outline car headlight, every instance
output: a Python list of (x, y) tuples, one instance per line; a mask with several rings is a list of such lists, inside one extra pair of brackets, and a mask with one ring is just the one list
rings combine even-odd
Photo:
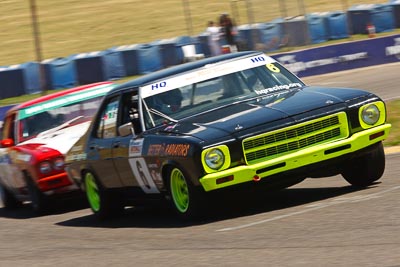
[(228, 168), (230, 165), (230, 156), (228, 147), (224, 145), (221, 145), (221, 146), (209, 148), (203, 151), (202, 154), (202, 159), (204, 168), (208, 174), (209, 173), (210, 173), (222, 170)]
[(51, 172), (52, 168), (51, 167), (51, 163), (47, 161), (43, 161), (45, 162), (41, 162), (39, 166), (39, 170), (42, 174), (46, 174), (50, 172)]
[(366, 124), (371, 125), (375, 124), (379, 119), (380, 117), (380, 112), (376, 105), (372, 104), (367, 106), (362, 110), (362, 119)]
[(361, 127), (365, 129), (384, 123), (386, 116), (385, 107), (383, 102), (379, 101), (380, 102), (376, 102), (365, 105), (360, 108), (359, 114)]
[(64, 168), (64, 159), (62, 158), (57, 158), (54, 160), (54, 164), (53, 162), (54, 169), (59, 170), (65, 169)]

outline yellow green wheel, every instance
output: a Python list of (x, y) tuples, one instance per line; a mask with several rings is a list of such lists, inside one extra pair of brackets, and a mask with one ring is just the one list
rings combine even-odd
[(188, 210), (189, 206), (189, 192), (188, 185), (183, 174), (178, 168), (173, 168), (170, 174), (170, 184), (171, 194), (174, 204), (176, 208), (180, 213), (184, 213)]
[(95, 213), (99, 212), (101, 203), (99, 191), (99, 188), (96, 182), (96, 180), (92, 173), (88, 172), (85, 176), (85, 184), (86, 194), (89, 204), (91, 208)]

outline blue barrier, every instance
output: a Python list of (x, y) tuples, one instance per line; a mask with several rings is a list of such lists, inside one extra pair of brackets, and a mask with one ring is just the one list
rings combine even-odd
[(378, 38), (341, 44), (327, 46), (294, 52), (271, 55), (272, 57), (283, 64), (296, 74), (301, 77), (321, 74), (364, 67), (381, 64), (400, 62), (400, 35), (391, 36)]
[(46, 78), (46, 89), (58, 89), (69, 88), (77, 85), (76, 68), (75, 62), (69, 57), (65, 58), (60, 58), (50, 59), (42, 61), (45, 70)]

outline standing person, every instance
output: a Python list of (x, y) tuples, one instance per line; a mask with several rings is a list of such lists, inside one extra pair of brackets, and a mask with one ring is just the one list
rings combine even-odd
[(235, 42), (236, 28), (235, 24), (228, 14), (224, 13), (226, 14), (222, 14), (220, 18), (220, 23), (227, 43), (230, 47), (231, 52), (237, 52), (237, 47)]
[(220, 28), (215, 25), (214, 21), (209, 21), (208, 24), (206, 31), (208, 34), (208, 45), (210, 49), (211, 53), (211, 56), (221, 55), (221, 49), (219, 41), (220, 39)]

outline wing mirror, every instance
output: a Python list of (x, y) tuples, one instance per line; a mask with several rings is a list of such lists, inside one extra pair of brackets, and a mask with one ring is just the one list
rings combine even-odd
[(126, 136), (131, 135), (135, 135), (134, 128), (133, 130), (132, 123), (128, 122), (129, 123), (126, 123), (118, 127), (118, 131), (119, 135), (123, 137)]
[(10, 138), (5, 139), (1, 140), (1, 146), (4, 148), (14, 146), (14, 140)]

